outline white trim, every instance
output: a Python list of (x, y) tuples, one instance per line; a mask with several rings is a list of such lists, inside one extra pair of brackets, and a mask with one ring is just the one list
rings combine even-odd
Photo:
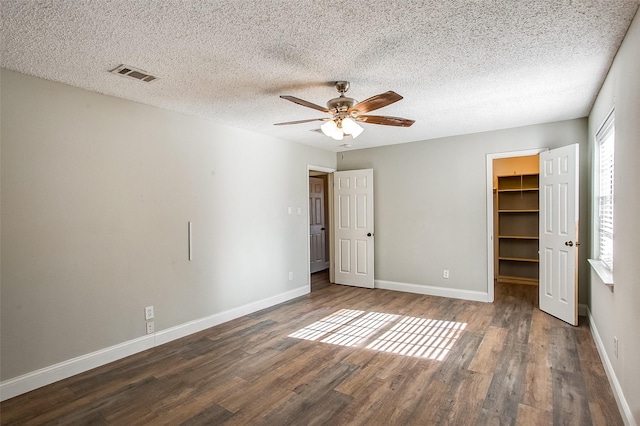
[(599, 334), (593, 317), (589, 309), (587, 307), (587, 312), (592, 336), (601, 359), (610, 384), (621, 415), (625, 425), (630, 426), (637, 426), (637, 425), (630, 407), (624, 396), (621, 386), (616, 376), (615, 371), (605, 349), (605, 347)]
[(613, 275), (612, 271), (608, 268), (606, 264), (600, 260), (596, 259), (586, 259), (591, 266), (594, 271), (599, 277), (601, 281), (611, 289), (613, 289), (614, 282), (613, 279)]
[(309, 289), (306, 285), (297, 288), (272, 297), (251, 303), (206, 317), (163, 330), (68, 360), (23, 375), (0, 383), (0, 402), (38, 388), (109, 363), (189, 335), (260, 310), (282, 303), (309, 293)]
[(317, 166), (308, 164), (307, 167), (307, 177), (309, 171), (314, 171), (328, 173), (332, 173), (336, 171), (336, 169), (322, 166)]
[(427, 295), (484, 302), (490, 302), (487, 293), (473, 290), (466, 290), (425, 285), (389, 281), (379, 280), (374, 280), (374, 288), (406, 292)]
[(486, 193), (487, 197), (486, 201), (487, 215), (487, 296), (487, 302), (494, 302), (494, 276), (495, 250), (494, 245), (493, 190), (493, 160), (496, 159), (535, 155), (548, 149), (549, 148), (525, 150), (486, 154)]

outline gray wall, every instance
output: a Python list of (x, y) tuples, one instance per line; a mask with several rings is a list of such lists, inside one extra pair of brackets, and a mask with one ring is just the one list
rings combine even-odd
[[(614, 235), (614, 292), (610, 291), (602, 282), (597, 274), (591, 272), (591, 297), (589, 303), (595, 325), (636, 422), (640, 422), (640, 230), (640, 15), (637, 14), (618, 52), (589, 117), (589, 137), (590, 153), (595, 149), (594, 135), (611, 110), (615, 107), (615, 168)], [(614, 335), (619, 339), (619, 356), (615, 356), (613, 348)]]
[[(1, 219), (1, 380), (7, 379), (145, 335), (143, 307), (154, 304), (156, 332), (307, 285), (307, 164), (335, 167), (335, 153), (270, 138), (183, 115), (3, 70), (1, 76)], [(187, 221), (193, 221), (193, 262), (187, 262)], [(303, 207), (303, 215), (295, 215), (297, 206)], [(294, 280), (288, 281), (288, 271), (294, 271)], [(287, 207), (293, 206), (294, 215), (287, 215)]]
[[(581, 170), (580, 174), (581, 196), (580, 219), (584, 219), (587, 212), (587, 119), (567, 121), (390, 146), (346, 152), (338, 154), (338, 170), (374, 168), (375, 232), (375, 279), (380, 280), (487, 292), (487, 214), (486, 154), (541, 148), (552, 148), (575, 143), (580, 143)], [(580, 256), (580, 302), (586, 303), (588, 290), (586, 260), (588, 250), (582, 250)], [(587, 241), (587, 227), (582, 225), (580, 235), (581, 241)], [(443, 269), (450, 269), (450, 278), (446, 280), (442, 278)]]

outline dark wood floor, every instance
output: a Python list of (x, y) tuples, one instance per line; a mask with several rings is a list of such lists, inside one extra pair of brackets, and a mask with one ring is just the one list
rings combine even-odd
[(314, 276), (314, 291), (309, 295), (227, 323), (22, 395), (0, 404), (1, 424), (115, 424), (120, 425), (155, 424), (372, 425), (453, 425), (518, 424), (623, 425), (587, 324), (574, 328), (537, 310), (536, 287), (501, 284), (496, 290), (496, 302), (491, 304), (327, 284), (326, 273)]
[(330, 285), (329, 276), (329, 271), (328, 269), (312, 274), (311, 275), (311, 292), (315, 292), (324, 288)]

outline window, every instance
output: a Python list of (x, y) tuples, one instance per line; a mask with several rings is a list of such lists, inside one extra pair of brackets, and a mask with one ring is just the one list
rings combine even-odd
[(595, 182), (597, 186), (595, 197), (597, 212), (596, 237), (597, 257), (596, 262), (590, 262), (606, 284), (613, 284), (612, 274), (614, 263), (613, 245), (614, 229), (614, 217), (613, 213), (614, 203), (614, 157), (615, 141), (614, 112), (612, 111), (596, 134), (595, 138), (596, 146), (596, 157)]

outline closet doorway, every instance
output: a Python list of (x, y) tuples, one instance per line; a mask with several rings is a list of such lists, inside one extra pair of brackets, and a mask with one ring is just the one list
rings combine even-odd
[[(486, 154), (487, 184), (487, 261), (487, 302), (494, 302), (496, 295), (495, 291), (499, 278), (501, 287), (510, 285), (527, 284), (537, 290), (539, 267), (537, 238), (539, 223), (539, 216), (536, 197), (534, 181), (539, 174), (539, 154), (545, 149), (532, 149), (528, 150)], [(504, 216), (504, 223), (501, 229), (501, 216)], [(516, 278), (524, 278), (518, 282)]]

